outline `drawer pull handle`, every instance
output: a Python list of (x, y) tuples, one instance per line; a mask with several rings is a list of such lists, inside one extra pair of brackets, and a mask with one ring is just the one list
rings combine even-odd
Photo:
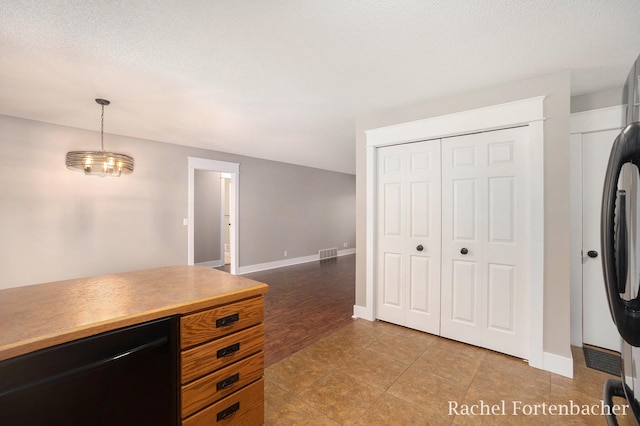
[(229, 388), (239, 381), (239, 373), (237, 373), (217, 383), (216, 386), (217, 391), (218, 391)]
[(232, 325), (239, 320), (239, 315), (240, 314), (236, 313), (216, 320), (216, 328), (225, 327), (231, 326)]
[(217, 351), (217, 358), (221, 358), (230, 356), (239, 351), (240, 349), (240, 343), (236, 343), (234, 344), (229, 346), (221, 349)]
[(232, 405), (224, 410), (218, 413), (217, 414), (217, 421), (225, 420), (231, 418), (240, 408), (240, 404), (241, 403), (237, 402), (236, 403)]

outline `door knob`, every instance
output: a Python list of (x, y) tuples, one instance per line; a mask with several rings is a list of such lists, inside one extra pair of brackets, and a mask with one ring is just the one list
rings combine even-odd
[(596, 258), (598, 256), (598, 252), (594, 250), (591, 250), (587, 252), (588, 257), (592, 258)]
[(466, 248), (462, 248), (460, 251), (461, 254), (464, 255), (468, 254), (468, 249)]
[(423, 247), (422, 245), (418, 245), (416, 248), (416, 250), (421, 252), (422, 250), (423, 252)]

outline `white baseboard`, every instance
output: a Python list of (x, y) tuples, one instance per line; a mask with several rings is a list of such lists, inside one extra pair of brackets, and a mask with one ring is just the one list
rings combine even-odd
[[(318, 253), (313, 255), (295, 258), (285, 259), (253, 265), (242, 266), (238, 268), (238, 273), (239, 275), (266, 270), (310, 262), (315, 261), (319, 261), (320, 259)], [(356, 249), (354, 248), (339, 250), (338, 252), (338, 256), (342, 256), (356, 253)]]
[(359, 318), (364, 319), (369, 321), (373, 321), (376, 319), (374, 319), (371, 311), (365, 307), (357, 305), (353, 305), (353, 313), (352, 317), (355, 318)]
[(543, 369), (550, 372), (564, 376), (569, 378), (573, 378), (573, 361), (571, 357), (565, 357), (550, 353), (544, 352), (543, 355)]
[(202, 262), (197, 263), (194, 265), (211, 267), (215, 268), (224, 266), (224, 259), (218, 259), (220, 260), (216, 260), (204, 262)]

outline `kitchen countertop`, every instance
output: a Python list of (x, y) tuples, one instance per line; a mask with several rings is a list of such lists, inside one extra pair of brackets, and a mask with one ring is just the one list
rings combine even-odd
[(265, 284), (203, 266), (174, 266), (32, 285), (0, 290), (0, 361), (37, 350), (115, 329), (173, 315), (185, 314), (236, 300), (266, 293), (269, 287)]

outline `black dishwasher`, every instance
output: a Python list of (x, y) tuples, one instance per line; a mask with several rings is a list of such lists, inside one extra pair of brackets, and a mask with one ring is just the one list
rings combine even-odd
[(22, 425), (177, 425), (178, 417), (177, 397), (178, 375), (177, 317), (169, 317), (100, 334), (49, 348), (0, 362), (0, 426)]

